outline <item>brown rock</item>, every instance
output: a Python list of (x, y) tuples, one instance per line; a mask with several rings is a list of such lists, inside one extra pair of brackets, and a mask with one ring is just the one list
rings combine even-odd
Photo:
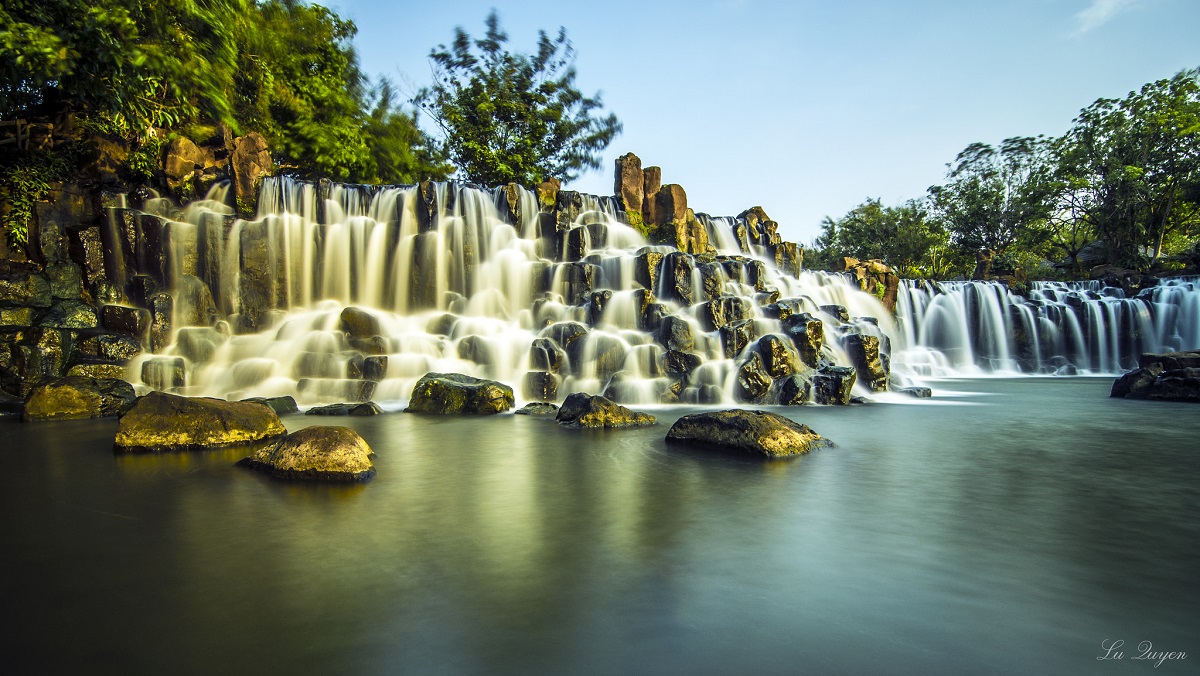
[(235, 139), (230, 162), (234, 180), (235, 196), (240, 210), (251, 210), (256, 202), (257, 190), (262, 177), (269, 175), (273, 169), (273, 164), (266, 140), (256, 131)]
[(275, 412), (264, 404), (248, 402), (231, 402), (207, 398), (188, 398), (160, 392), (153, 392), (143, 397), (121, 418), (115, 440), (115, 449), (119, 451), (142, 451), (157, 452), (206, 448), (249, 443), (284, 435), (286, 431)]
[(640, 211), (642, 207), (644, 178), (640, 160), (634, 153), (628, 153), (617, 158), (615, 162), (616, 166), (614, 192), (618, 203), (624, 211)]
[(833, 445), (810, 428), (773, 413), (752, 410), (735, 409), (723, 411), (716, 411), (685, 416), (677, 420), (666, 436), (668, 442), (720, 449), (738, 453), (765, 456), (769, 458), (786, 457), (806, 453), (816, 448)]

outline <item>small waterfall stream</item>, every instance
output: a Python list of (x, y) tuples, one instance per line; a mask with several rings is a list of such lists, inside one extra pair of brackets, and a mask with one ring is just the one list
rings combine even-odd
[[(1132, 365), (1139, 352), (1200, 347), (1200, 295), (1196, 278), (1166, 281), (1132, 299), (1097, 284), (1037, 283), (1026, 299), (995, 283), (903, 281), (895, 316), (842, 275), (803, 271), (792, 275), (776, 269), (772, 252), (779, 239), (773, 232), (748, 236), (743, 220), (696, 214), (713, 248), (698, 256), (650, 241), (626, 223), (613, 198), (571, 194), (574, 206), (548, 208), (525, 189), (489, 191), (448, 183), (403, 187), (353, 186), (266, 178), (254, 221), (234, 218), (221, 188), (178, 211), (164, 201), (148, 200), (141, 212), (117, 208), (109, 238), (129, 237), (134, 253), (158, 239), (166, 261), (153, 272), (172, 293), (170, 332), (156, 349), (131, 363), (131, 378), (145, 386), (219, 398), (293, 395), (303, 405), (370, 399), (395, 406), (405, 404), (417, 379), (429, 372), (455, 372), (497, 380), (512, 386), (519, 400), (559, 401), (571, 392), (602, 393), (624, 403), (777, 403), (786, 379), (807, 388), (842, 365), (858, 369), (857, 394), (885, 388), (890, 364), (893, 383), (921, 377), (989, 373), (1115, 373)], [(877, 341), (884, 377), (872, 381), (850, 347), (865, 340)], [(124, 277), (156, 265), (131, 254), (110, 264)], [(808, 353), (797, 354), (799, 330), (812, 339)]]

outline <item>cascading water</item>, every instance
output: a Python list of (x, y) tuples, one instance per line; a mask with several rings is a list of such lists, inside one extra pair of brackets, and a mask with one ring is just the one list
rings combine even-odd
[[(175, 291), (172, 342), (132, 363), (133, 375), (156, 374), (144, 383), (192, 394), (228, 398), (292, 395), (304, 404), (372, 399), (383, 402), (405, 403), (417, 379), (428, 372), (457, 372), (506, 382), (523, 398), (560, 400), (570, 392), (606, 393), (625, 403), (717, 402), (737, 399), (739, 368), (760, 337), (783, 332), (778, 311), (769, 317), (761, 306), (792, 298), (793, 313), (809, 312), (824, 319), (818, 366), (849, 362), (840, 338), (849, 332), (878, 336), (886, 344), (894, 326), (880, 302), (836, 275), (802, 272), (798, 278), (778, 272), (764, 255), (767, 242), (738, 245), (734, 220), (703, 218), (717, 254), (693, 257), (668, 246), (650, 246), (639, 232), (621, 222), (613, 199), (579, 195), (570, 220), (539, 210), (536, 196), (519, 189), (515, 202), (501, 190), (492, 193), (453, 184), (394, 187), (338, 186), (271, 177), (263, 183), (257, 220), (235, 220), (218, 193), (191, 205), (162, 228), (170, 261), (167, 285)], [(686, 341), (664, 343), (659, 328), (665, 316)], [(177, 290), (206, 287), (213, 293), (180, 294)], [(163, 372), (181, 374), (162, 382)], [(147, 205), (166, 214), (166, 205)]]
[[(225, 398), (293, 395), (304, 405), (369, 400), (405, 404), (417, 379), (429, 372), (454, 372), (497, 380), (512, 386), (519, 399), (556, 401), (575, 391), (602, 393), (624, 403), (789, 403), (814, 399), (856, 372), (858, 393), (887, 388), (889, 359), (900, 377), (1011, 373), (1115, 373), (1134, 364), (1138, 353), (1200, 347), (1200, 295), (1196, 278), (1166, 281), (1132, 299), (1096, 283), (1035, 283), (1027, 300), (998, 284), (975, 282), (904, 282), (895, 317), (843, 275), (775, 269), (777, 236), (748, 229), (744, 220), (695, 215), (715, 253), (694, 255), (651, 243), (623, 221), (614, 199), (573, 194), (548, 211), (531, 192), (511, 187), (489, 192), (449, 183), (402, 187), (347, 186), (277, 177), (264, 180), (256, 220), (235, 219), (220, 188), (178, 212), (165, 201), (149, 200), (141, 211), (115, 209), (108, 238), (127, 254), (109, 266), (131, 280), (148, 274), (172, 292), (168, 303), (142, 301), (171, 313), (151, 342), (154, 350), (131, 363), (130, 377), (154, 388)], [(156, 246), (165, 251), (159, 263), (148, 252)]]
[(1032, 282), (1026, 298), (995, 282), (944, 282), (904, 281), (898, 296), (897, 317), (904, 338), (894, 359), (912, 373), (924, 375), (955, 375), (990, 372), (1048, 374), (1116, 374), (1136, 366), (1140, 353), (1178, 351), (1200, 347), (1200, 277), (1166, 279), (1129, 299), (1121, 288), (1105, 286), (1101, 281), (1071, 282)]

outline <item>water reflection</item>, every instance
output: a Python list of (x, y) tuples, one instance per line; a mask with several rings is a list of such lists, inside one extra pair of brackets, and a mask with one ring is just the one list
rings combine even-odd
[[(161, 671), (182, 664), (200, 672), (235, 663), (259, 672), (646, 673), (977, 671), (1089, 672), (1100, 640), (1118, 636), (1196, 652), (1200, 520), (1199, 423), (1191, 406), (1108, 400), (1106, 382), (1081, 380), (972, 382), (931, 403), (781, 409), (839, 444), (787, 462), (760, 462), (664, 444), (666, 429), (685, 409), (659, 409), (656, 427), (605, 432), (564, 430), (549, 420), (516, 416), (470, 419), (398, 414), (348, 420), (376, 450), (379, 475), (366, 485), (314, 487), (278, 481), (233, 466), (243, 451), (114, 457), (110, 451), (115, 424), (3, 425), (16, 439), (0, 482), (5, 579), (20, 579), (5, 601), (24, 621), (0, 646), (18, 670)], [(321, 421), (298, 416), (285, 420), (290, 430)], [(941, 398), (972, 405), (938, 406)]]

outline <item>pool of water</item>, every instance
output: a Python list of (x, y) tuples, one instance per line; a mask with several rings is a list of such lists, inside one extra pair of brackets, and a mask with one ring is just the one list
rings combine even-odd
[[(500, 673), (504, 674), (1045, 673), (1195, 673), (1200, 665), (1200, 413), (1196, 405), (1110, 400), (1108, 378), (938, 381), (932, 401), (892, 398), (868, 406), (773, 409), (812, 427), (838, 445), (787, 461), (756, 461), (664, 444), (671, 421), (695, 409), (658, 408), (659, 426), (606, 432), (563, 430), (550, 420), (510, 415), (481, 419), (429, 417), (402, 413), (347, 419), (284, 418), (290, 430), (314, 424), (349, 424), (377, 451), (378, 477), (362, 487), (328, 487), (279, 482), (233, 466), (244, 450), (128, 457), (111, 453), (115, 420), (28, 424), (3, 419), (0, 489), (4, 632), (0, 632), (0, 663), (5, 673)], [(1136, 661), (1142, 640), (1158, 651), (1186, 651), (1187, 660)], [(1123, 660), (1097, 661), (1103, 641), (1124, 640)]]

